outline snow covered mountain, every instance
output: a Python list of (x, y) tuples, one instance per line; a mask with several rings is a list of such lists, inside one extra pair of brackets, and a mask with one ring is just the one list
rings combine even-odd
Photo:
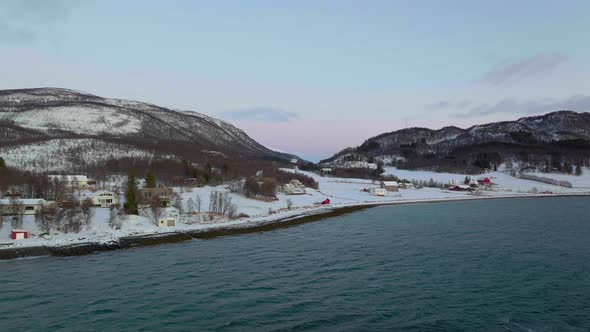
[[(90, 94), (72, 90), (55, 88), (39, 88), (37, 89), (0, 90), (0, 155), (19, 156), (23, 161), (15, 166), (23, 166), (24, 160), (34, 161), (38, 153), (52, 154), (59, 151), (76, 149), (83, 145), (86, 152), (97, 158), (109, 158), (165, 155), (174, 155), (185, 158), (187, 154), (215, 154), (229, 156), (234, 159), (247, 158), (286, 161), (296, 157), (271, 150), (253, 140), (241, 130), (227, 123), (196, 112), (174, 110), (142, 102), (104, 98)], [(23, 153), (29, 154), (26, 158)]]
[(441, 164), (454, 165), (459, 168), (469, 165), (482, 154), (493, 154), (496, 159), (510, 158), (515, 159), (541, 159), (561, 154), (565, 159), (588, 158), (590, 154), (590, 113), (579, 113), (571, 111), (558, 111), (539, 116), (521, 118), (515, 121), (498, 122), (475, 126), (465, 129), (454, 127), (447, 127), (437, 130), (422, 128), (410, 128), (382, 134), (369, 139), (356, 148), (347, 148), (321, 163), (331, 163), (346, 159), (373, 158), (391, 160), (399, 160), (409, 168), (424, 167), (432, 168)]

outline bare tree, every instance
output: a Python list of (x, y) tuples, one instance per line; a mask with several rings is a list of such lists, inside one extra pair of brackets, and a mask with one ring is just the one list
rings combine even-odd
[(187, 210), (189, 223), (192, 223), (194, 218), (195, 210), (195, 204), (192, 198), (190, 196), (186, 203), (187, 207)]
[(17, 196), (13, 196), (9, 198), (10, 203), (10, 207), (12, 218), (12, 225), (11, 225), (13, 229), (19, 229), (23, 227), (23, 219), (24, 207), (21, 200), (16, 197)]
[(197, 212), (197, 214), (200, 214), (201, 210), (202, 201), (200, 195), (197, 195), (196, 198), (195, 204)]
[(187, 213), (192, 215), (193, 214), (195, 213), (195, 205), (194, 201), (191, 196), (187, 201)]
[(236, 219), (237, 215), (237, 207), (235, 204), (231, 203), (230, 205), (229, 203), (226, 214), (230, 219)]
[(150, 202), (150, 209), (151, 209), (155, 224), (157, 225), (161, 215), (162, 211), (162, 203), (159, 197), (153, 197)]
[(83, 217), (83, 223), (86, 225), (90, 225), (94, 211), (92, 209), (93, 204), (91, 198), (86, 198), (88, 199), (83, 200), (80, 206)]
[(184, 210), (183, 209), (181, 197), (175, 197), (172, 201), (172, 206), (177, 209), (179, 220), (182, 220), (182, 214)]
[(121, 222), (119, 216), (119, 208), (113, 205), (110, 208), (109, 213), (109, 217), (108, 221), (111, 228), (118, 230), (121, 226)]
[(57, 208), (54, 204), (49, 206), (43, 206), (38, 210), (36, 211), (35, 218), (37, 224), (40, 230), (46, 233), (50, 233), (51, 230), (54, 226), (56, 222), (56, 217), (58, 213)]
[(78, 233), (81, 229), (82, 225), (82, 221), (79, 212), (79, 208), (67, 208), (69, 209), (64, 209), (63, 216), (61, 220), (61, 231), (65, 233), (71, 233), (69, 232)]
[(218, 209), (217, 202), (218, 204), (218, 194), (220, 194), (216, 191), (211, 191), (210, 195), (209, 208), (209, 213), (217, 213)]

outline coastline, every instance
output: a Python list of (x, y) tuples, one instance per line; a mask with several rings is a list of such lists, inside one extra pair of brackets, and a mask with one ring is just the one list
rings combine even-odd
[(451, 198), (440, 198), (352, 203), (332, 206), (324, 206), (311, 208), (289, 216), (278, 216), (274, 218), (269, 216), (260, 221), (253, 221), (249, 220), (228, 225), (221, 224), (213, 227), (190, 230), (181, 230), (162, 233), (151, 233), (122, 237), (109, 242), (90, 242), (70, 244), (61, 246), (37, 246), (0, 249), (0, 260), (31, 257), (54, 256), (76, 256), (92, 254), (96, 252), (107, 251), (188, 241), (196, 239), (206, 240), (224, 236), (229, 236), (269, 231), (276, 229), (292, 227), (303, 224), (380, 206), (418, 204), (499, 199), (539, 198), (574, 197), (590, 197), (590, 193), (564, 193), (562, 194), (537, 194), (470, 196)]

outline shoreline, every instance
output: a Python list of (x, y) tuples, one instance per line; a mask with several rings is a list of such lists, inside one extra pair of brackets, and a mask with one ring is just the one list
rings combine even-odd
[(333, 206), (325, 206), (309, 209), (298, 214), (286, 217), (282, 217), (260, 221), (248, 221), (241, 223), (201, 229), (145, 234), (123, 237), (110, 242), (92, 242), (71, 244), (62, 246), (37, 246), (0, 249), (0, 260), (4, 260), (31, 257), (54, 256), (78, 256), (91, 254), (96, 252), (109, 251), (162, 244), (183, 242), (196, 239), (205, 240), (220, 237), (262, 232), (291, 227), (380, 206), (454, 202), (498, 199), (533, 198), (580, 197), (589, 197), (590, 193), (565, 193), (563, 194), (535, 194), (476, 196), (449, 198), (406, 200), (370, 202), (362, 202)]

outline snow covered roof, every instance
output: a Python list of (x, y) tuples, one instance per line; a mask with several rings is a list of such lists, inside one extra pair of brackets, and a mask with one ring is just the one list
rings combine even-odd
[(398, 182), (396, 181), (382, 181), (383, 185), (388, 186), (399, 186)]
[[(17, 198), (16, 203), (20, 205), (41, 205), (45, 203), (45, 199), (18, 199)], [(12, 205), (13, 203), (12, 199), (8, 199), (4, 198), (6, 199), (0, 199), (0, 205)]]
[(112, 196), (116, 196), (118, 195), (114, 192), (106, 190), (102, 190), (94, 193), (91, 195), (94, 197), (100, 196), (106, 194)]
[(87, 176), (83, 175), (49, 175), (47, 176), (51, 179), (55, 179), (56, 178), (61, 181), (72, 182), (76, 181), (77, 182), (84, 182), (88, 181), (88, 180)]

